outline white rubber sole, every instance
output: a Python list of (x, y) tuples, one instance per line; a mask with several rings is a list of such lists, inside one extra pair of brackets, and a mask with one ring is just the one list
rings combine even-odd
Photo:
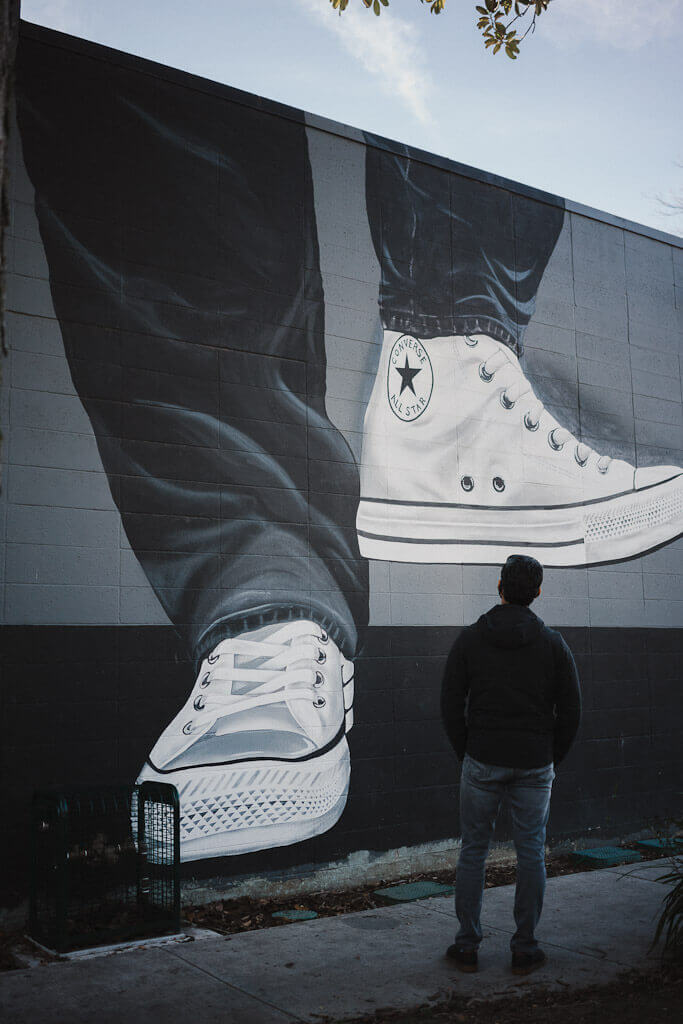
[(346, 804), (350, 775), (350, 758), (345, 735), (334, 748), (321, 756), (292, 764), (272, 760), (245, 762), (230, 766), (206, 766), (163, 773), (155, 771), (149, 764), (144, 766), (137, 781), (158, 781), (176, 785), (180, 801), (180, 860), (190, 861), (223, 856), (232, 856), (295, 843), (325, 832), (338, 821)]
[(511, 552), (528, 554), (549, 567), (582, 566), (629, 559), (673, 540), (683, 532), (683, 475), (662, 484), (603, 501), (558, 509), (520, 508), (471, 508), (461, 505), (396, 502), (361, 499), (357, 516), (357, 530), (361, 555), (371, 559), (420, 563), (453, 563), (502, 564)]

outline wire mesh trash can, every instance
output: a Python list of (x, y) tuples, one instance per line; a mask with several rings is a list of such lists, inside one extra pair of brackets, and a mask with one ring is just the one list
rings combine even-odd
[(32, 860), (29, 935), (38, 942), (59, 953), (156, 936), (180, 930), (180, 881), (179, 804), (177, 790), (171, 785), (145, 781), (142, 785), (38, 792), (33, 799), (31, 831)]

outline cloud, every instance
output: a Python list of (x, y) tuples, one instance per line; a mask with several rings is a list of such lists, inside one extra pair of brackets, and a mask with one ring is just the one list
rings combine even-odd
[(591, 41), (623, 50), (636, 50), (649, 43), (679, 31), (680, 20), (683, 13), (683, 0), (638, 0), (554, 0), (547, 12), (543, 14), (538, 24), (561, 46)]
[(429, 107), (430, 98), (437, 97), (438, 89), (427, 69), (427, 56), (421, 49), (417, 30), (408, 22), (395, 15), (391, 9), (383, 9), (381, 17), (377, 18), (359, 3), (350, 4), (341, 17), (323, 0), (299, 0), (299, 2), (321, 26), (336, 35), (343, 48), (369, 73), (378, 77), (383, 91), (397, 98), (412, 115), (424, 126), (433, 127), (435, 123)]

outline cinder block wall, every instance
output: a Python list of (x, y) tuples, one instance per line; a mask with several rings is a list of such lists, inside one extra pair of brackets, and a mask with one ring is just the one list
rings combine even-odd
[[(9, 851), (15, 895), (23, 890), (26, 808), (36, 786), (132, 780), (163, 725), (184, 701), (195, 677), (191, 657), (131, 549), (83, 400), (76, 392), (51, 291), (51, 274), (19, 131), (14, 125), (11, 154), (11, 221), (5, 257), (9, 354), (1, 366), (2, 488), (0, 495), (0, 595), (4, 798), (17, 825)], [(596, 450), (641, 466), (683, 463), (682, 339), (683, 335), (683, 241), (567, 202), (562, 229), (540, 284), (521, 362), (539, 397), (562, 424)], [(369, 562), (369, 624), (360, 623), (350, 795), (345, 813), (334, 829), (308, 843), (191, 867), (188, 873), (237, 877), (257, 871), (297, 872), (303, 864), (323, 864), (360, 850), (383, 851), (457, 836), (458, 768), (440, 724), (438, 703), (443, 665), (456, 631), (496, 603), (497, 566)], [(566, 637), (580, 668), (585, 707), (581, 733), (556, 782), (550, 837), (627, 833), (679, 812), (683, 764), (680, 691), (683, 613), (683, 539), (641, 557), (593, 568), (547, 569), (537, 613)], [(324, 304), (327, 415), (359, 462), (365, 411), (375, 378), (381, 343), (377, 306), (380, 270), (365, 210), (365, 167), (368, 139), (353, 129), (305, 116)], [(201, 89), (229, 124), (232, 109), (248, 108), (287, 120), (300, 112), (44, 30), (24, 25), (21, 59), (39, 64), (39, 54), (57, 47), (69, 62), (106, 62), (123, 77), (144, 72), (176, 95)], [(127, 373), (152, 373), (155, 327), (132, 343), (112, 324), (97, 323), (83, 294), (83, 329), (93, 367), (91, 399), (106, 402), (115, 393), (125, 416)], [(431, 164), (457, 189), (459, 180), (477, 178), (501, 190), (559, 201), (475, 170), (380, 140), (377, 144)], [(201, 346), (201, 368), (186, 383), (189, 405), (221, 379), (220, 345), (178, 338), (179, 363), (185, 345)], [(318, 465), (313, 486), (334, 492), (344, 530), (355, 527), (354, 496), (340, 491), (334, 465)], [(90, 197), (72, 196), (90, 218), (97, 188)], [(316, 375), (302, 363), (307, 388), (317, 388)]]

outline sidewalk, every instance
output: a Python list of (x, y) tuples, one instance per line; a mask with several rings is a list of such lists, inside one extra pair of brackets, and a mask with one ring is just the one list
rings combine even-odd
[(453, 898), (434, 898), (409, 904), (227, 936), (184, 942), (0, 974), (0, 1019), (5, 1024), (76, 1024), (81, 1022), (141, 1024), (282, 1024), (293, 1021), (319, 1022), (359, 1016), (380, 1007), (409, 1008), (452, 992), (486, 998), (529, 992), (530, 986), (577, 987), (606, 982), (628, 968), (657, 962), (657, 955), (645, 959), (666, 887), (655, 879), (666, 872), (668, 859), (548, 879), (543, 917), (537, 935), (550, 959), (546, 967), (527, 977), (517, 978), (508, 971), (514, 885), (485, 890), (482, 920), (484, 934), (478, 975), (462, 974), (442, 955), (455, 936)]

